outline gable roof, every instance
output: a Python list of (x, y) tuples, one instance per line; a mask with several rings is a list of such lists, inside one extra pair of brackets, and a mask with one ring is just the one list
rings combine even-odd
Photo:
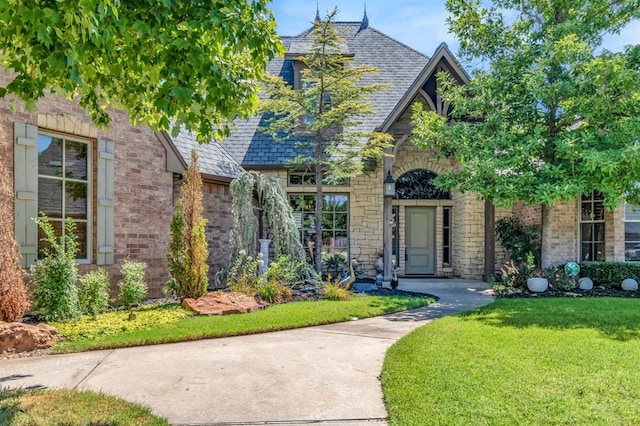
[(229, 182), (245, 170), (240, 165), (223, 147), (218, 141), (212, 141), (207, 144), (199, 144), (194, 134), (183, 129), (176, 137), (172, 137), (169, 133), (163, 132), (164, 138), (169, 140), (175, 149), (174, 153), (178, 155), (182, 170), (170, 170), (177, 172), (182, 172), (188, 165), (190, 161), (192, 147), (195, 148), (199, 156), (198, 162), (200, 171), (204, 179), (218, 181)]
[(423, 87), (427, 80), (436, 70), (437, 65), (444, 61), (459, 80), (465, 84), (469, 83), (470, 77), (456, 59), (448, 47), (446, 43), (441, 43), (436, 49), (433, 55), (407, 91), (382, 124), (377, 130), (384, 132), (388, 131), (390, 127), (400, 116), (406, 109), (410, 103)]
[[(341, 50), (353, 55), (353, 65), (367, 65), (376, 67), (379, 73), (366, 76), (362, 83), (367, 84), (382, 83), (391, 85), (386, 89), (369, 96), (375, 113), (362, 118), (362, 124), (353, 130), (371, 132), (380, 127), (402, 99), (428, 63), (429, 57), (371, 27), (365, 26), (360, 22), (335, 22), (340, 36), (345, 40)], [(287, 165), (299, 152), (295, 138), (277, 143), (269, 136), (260, 132), (258, 127), (265, 124), (262, 117), (254, 117), (248, 120), (238, 121), (237, 126), (222, 144), (227, 151), (241, 164), (246, 167), (277, 166)], [(293, 60), (288, 54), (283, 58), (277, 58), (269, 62), (266, 70), (273, 75), (278, 75), (292, 85), (294, 76), (293, 67)], [(285, 48), (297, 50), (309, 43), (313, 27), (296, 36), (281, 38)]]

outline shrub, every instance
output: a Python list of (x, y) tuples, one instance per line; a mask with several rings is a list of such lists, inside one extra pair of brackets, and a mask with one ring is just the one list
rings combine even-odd
[(79, 279), (80, 284), (79, 289), (79, 306), (82, 313), (96, 317), (98, 314), (106, 311), (108, 307), (108, 296), (109, 280), (107, 272), (104, 269), (100, 268), (86, 274)]
[(570, 290), (578, 286), (578, 278), (570, 275), (566, 273), (564, 269), (564, 265), (559, 266), (552, 266), (546, 269), (545, 270), (545, 275), (548, 279), (551, 286), (557, 290), (566, 291)]
[(244, 250), (240, 250), (228, 271), (227, 276), (227, 285), (231, 290), (243, 293), (252, 296), (256, 294), (255, 287), (258, 283), (259, 273), (259, 268), (262, 263), (262, 254), (258, 254), (256, 258), (247, 255)]
[(530, 251), (534, 255), (536, 264), (540, 264), (541, 250), (541, 230), (539, 226), (533, 225), (521, 225), (512, 218), (504, 218), (496, 221), (496, 234), (502, 245), (509, 253), (510, 258), (516, 262), (521, 263), (526, 261), (527, 255)]
[(21, 321), (24, 314), (30, 307), (30, 303), (22, 271), (19, 265), (20, 254), (15, 240), (13, 214), (14, 197), (13, 193), (12, 180), (2, 162), (0, 160), (0, 321), (12, 322)]
[(324, 294), (326, 299), (337, 301), (341, 300), (343, 301), (348, 299), (350, 294), (349, 288), (339, 286), (340, 279), (337, 279), (334, 281), (327, 280), (324, 284), (323, 287)]
[(197, 165), (198, 157), (196, 151), (192, 148), (190, 164), (185, 173), (185, 179), (180, 189), (180, 199), (176, 205), (171, 225), (171, 240), (167, 256), (169, 272), (173, 279), (173, 283), (168, 284), (169, 291), (173, 292), (181, 301), (185, 298), (198, 298), (206, 293), (208, 285), (208, 266), (206, 262), (208, 254), (205, 230), (207, 220), (202, 217), (202, 179)]
[(526, 275), (521, 272), (522, 265), (518, 266), (514, 260), (510, 260), (505, 263), (501, 269), (502, 281), (507, 289), (522, 289), (526, 288)]
[[(147, 296), (147, 285), (144, 280), (144, 276), (147, 265), (143, 262), (133, 262), (126, 259), (121, 268), (122, 280), (119, 284), (120, 290), (120, 299), (125, 306), (131, 310), (133, 306), (138, 304)], [(133, 318), (133, 312), (130, 313), (130, 318)]]
[(64, 233), (57, 238), (53, 226), (42, 212), (40, 217), (35, 221), (46, 236), (43, 240), (47, 243), (43, 250), (44, 258), (30, 268), (34, 283), (34, 310), (43, 311), (46, 321), (62, 321), (77, 318), (80, 314), (78, 303), (78, 292), (76, 283), (78, 275), (75, 259), (78, 249), (77, 239), (75, 235), (75, 225), (70, 217), (64, 223)]
[(640, 282), (640, 263), (624, 262), (584, 262), (580, 264), (581, 269), (580, 276), (584, 277), (588, 277), (592, 279), (595, 285), (607, 288), (612, 288), (619, 287), (622, 281), (627, 278), (632, 278)]
[(262, 279), (255, 287), (255, 293), (257, 297), (269, 303), (280, 303), (290, 301), (293, 296), (289, 287), (276, 280), (271, 279), (269, 280)]
[(282, 285), (293, 286), (303, 282), (308, 275), (306, 268), (309, 264), (303, 259), (296, 259), (289, 255), (283, 255), (269, 265), (266, 272), (266, 280), (278, 280)]

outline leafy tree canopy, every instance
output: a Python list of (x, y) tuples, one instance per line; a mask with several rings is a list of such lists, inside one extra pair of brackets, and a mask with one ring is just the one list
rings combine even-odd
[(5, 70), (12, 72), (13, 80), (0, 88), (0, 96), (15, 95), (30, 107), (48, 91), (71, 98), (77, 97), (95, 123), (104, 127), (110, 122), (106, 107), (125, 108), (134, 124), (145, 123), (157, 131), (172, 128), (175, 133), (183, 125), (197, 134), (200, 141), (209, 141), (212, 136), (221, 137), (229, 133), (228, 126), (235, 117), (248, 117), (257, 105), (256, 84), (262, 77), (268, 60), (281, 50), (281, 46), (275, 32), (275, 23), (267, 0), (191, 1), (167, 0), (160, 1), (142, 0), (129, 1), (109, 0), (9, 0), (0, 2), (0, 63)]
[(640, 17), (640, 1), (636, 0), (495, 0), (490, 8), (482, 7), (479, 0), (447, 0), (447, 6), (452, 15), (449, 21), (450, 29), (459, 37), (463, 59), (489, 61), (490, 68), (476, 72), (470, 84), (460, 87), (444, 75), (439, 76), (441, 94), (455, 106), (447, 118), (414, 106), (415, 141), (419, 146), (434, 148), (442, 155), (455, 157), (461, 165), (458, 170), (440, 175), (435, 183), (446, 189), (458, 187), (463, 191), (473, 191), (499, 205), (509, 205), (516, 201), (550, 204), (596, 190), (604, 194), (607, 206), (613, 208), (626, 197), (629, 201), (640, 201), (638, 185), (640, 177), (640, 45), (628, 46), (623, 53), (609, 52), (600, 48), (604, 34), (617, 33), (629, 22)]
[[(339, 35), (335, 25), (336, 8), (322, 20), (316, 20), (311, 36), (309, 53), (296, 59), (303, 64), (301, 88), (293, 88), (278, 76), (267, 75), (265, 87), (268, 98), (261, 107), (262, 112), (270, 115), (267, 126), (261, 130), (279, 140), (296, 137), (301, 154), (292, 161), (292, 165), (312, 170), (316, 177), (316, 248), (322, 247), (321, 229), (322, 219), (322, 182), (325, 175), (333, 178), (357, 176), (363, 172), (363, 157), (378, 158), (384, 156), (384, 150), (390, 146), (393, 137), (386, 133), (366, 131), (362, 127), (362, 118), (375, 113), (368, 96), (388, 87), (382, 84), (369, 84), (364, 80), (368, 75), (377, 72), (376, 68), (364, 65), (351, 65), (353, 57), (341, 53), (341, 44), (345, 42)], [(315, 254), (316, 271), (321, 271), (321, 249), (316, 249)]]

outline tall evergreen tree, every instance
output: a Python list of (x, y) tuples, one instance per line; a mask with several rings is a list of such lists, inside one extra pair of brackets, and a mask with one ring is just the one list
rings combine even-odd
[(172, 239), (169, 246), (169, 251), (167, 255), (169, 271), (173, 279), (170, 288), (180, 300), (187, 298), (197, 298), (205, 294), (208, 286), (208, 271), (209, 267), (206, 262), (208, 257), (208, 250), (205, 231), (207, 220), (202, 217), (202, 180), (198, 166), (198, 155), (194, 148), (191, 153), (191, 159), (184, 176), (184, 181), (180, 189), (180, 199), (176, 204), (171, 226)]
[(384, 89), (387, 85), (362, 83), (366, 76), (376, 72), (376, 68), (362, 65), (351, 66), (352, 57), (343, 55), (340, 50), (341, 40), (334, 22), (337, 8), (326, 15), (325, 20), (315, 20), (309, 54), (297, 58), (303, 65), (301, 89), (294, 89), (277, 76), (266, 76), (266, 93), (269, 99), (262, 104), (261, 112), (272, 114), (264, 131), (278, 140), (298, 137), (298, 146), (302, 154), (292, 161), (292, 166), (303, 167), (314, 172), (315, 177), (316, 193), (314, 265), (319, 273), (322, 267), (321, 247), (322, 243), (323, 179), (355, 177), (363, 172), (363, 158), (378, 158), (384, 156), (384, 149), (389, 147), (393, 137), (385, 133), (359, 131), (360, 119), (375, 112), (367, 95)]

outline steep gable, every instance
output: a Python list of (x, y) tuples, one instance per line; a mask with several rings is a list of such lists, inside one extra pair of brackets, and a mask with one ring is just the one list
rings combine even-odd
[[(366, 76), (364, 84), (380, 83), (389, 84), (391, 87), (370, 96), (375, 114), (363, 118), (362, 124), (355, 130), (370, 132), (381, 126), (401, 100), (429, 61), (428, 57), (371, 27), (365, 26), (360, 22), (336, 22), (336, 26), (345, 43), (340, 50), (353, 57), (353, 65), (368, 65), (378, 68), (378, 74)], [(237, 128), (233, 130), (231, 136), (222, 143), (229, 153), (241, 164), (248, 167), (273, 166), (285, 166), (300, 152), (295, 140), (276, 142), (270, 137), (259, 131), (260, 126), (265, 124), (262, 117), (254, 117), (248, 120), (236, 122)], [(291, 55), (272, 60), (267, 67), (268, 73), (281, 76), (284, 80), (293, 85), (294, 75), (294, 60), (292, 56), (299, 52), (291, 51)], [(312, 28), (294, 37), (284, 37), (282, 41), (286, 49), (300, 50), (309, 44)]]

